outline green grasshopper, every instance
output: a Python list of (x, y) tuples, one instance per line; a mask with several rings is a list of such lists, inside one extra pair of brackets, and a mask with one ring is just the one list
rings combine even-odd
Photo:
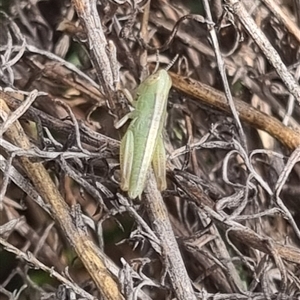
[(130, 118), (131, 122), (124, 137), (121, 139), (120, 153), (121, 189), (128, 192), (129, 197), (133, 199), (137, 197), (141, 198), (141, 195), (144, 189), (148, 171), (152, 161), (152, 165), (158, 188), (161, 191), (166, 189), (166, 161), (164, 144), (162, 134), (162, 130), (166, 119), (168, 95), (172, 84), (171, 78), (166, 70), (162, 69), (146, 78), (139, 86), (136, 91), (136, 96), (132, 106), (136, 109), (125, 116), (116, 124), (116, 128), (120, 127)]

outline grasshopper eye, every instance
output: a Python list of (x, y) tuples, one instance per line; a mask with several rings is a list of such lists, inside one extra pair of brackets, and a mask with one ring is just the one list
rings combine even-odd
[(148, 77), (149, 81), (150, 84), (154, 84), (155, 83), (159, 80), (160, 80), (160, 72), (156, 72), (158, 73), (153, 74)]

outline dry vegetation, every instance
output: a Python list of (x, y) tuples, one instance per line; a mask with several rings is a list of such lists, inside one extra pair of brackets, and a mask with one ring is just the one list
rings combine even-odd
[[(298, 0), (224, 1), (201, 1), (135, 0), (109, 0), (104, 1), (88, 0), (30, 0), (8, 1), (2, 0), (0, 20), (0, 104), (1, 130), (0, 251), (0, 299), (300, 299), (300, 89), (298, 83), (300, 75), (300, 9)], [(164, 136), (168, 157), (168, 190), (159, 193), (151, 174), (141, 201), (128, 199), (119, 187), (118, 142), (125, 129), (116, 130), (113, 124), (129, 110), (129, 105), (121, 90), (125, 88), (131, 91), (152, 71), (159, 58), (160, 67), (164, 67), (178, 54), (178, 58), (171, 70), (173, 85), (169, 98), (168, 115)]]

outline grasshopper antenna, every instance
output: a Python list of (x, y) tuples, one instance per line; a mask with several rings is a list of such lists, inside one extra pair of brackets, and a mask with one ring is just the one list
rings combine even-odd
[(172, 60), (167, 66), (165, 69), (167, 71), (172, 67), (178, 58), (179, 56), (179, 54), (176, 54), (176, 55)]
[(159, 50), (157, 50), (156, 53), (156, 64), (155, 69), (153, 73), (153, 74), (156, 73), (159, 67)]

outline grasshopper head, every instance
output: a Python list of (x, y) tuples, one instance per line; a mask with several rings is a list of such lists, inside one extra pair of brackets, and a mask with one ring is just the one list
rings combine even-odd
[(155, 86), (158, 92), (163, 90), (169, 92), (170, 89), (172, 85), (172, 82), (170, 77), (168, 73), (165, 69), (162, 69), (149, 76), (145, 81), (146, 84), (150, 86)]

